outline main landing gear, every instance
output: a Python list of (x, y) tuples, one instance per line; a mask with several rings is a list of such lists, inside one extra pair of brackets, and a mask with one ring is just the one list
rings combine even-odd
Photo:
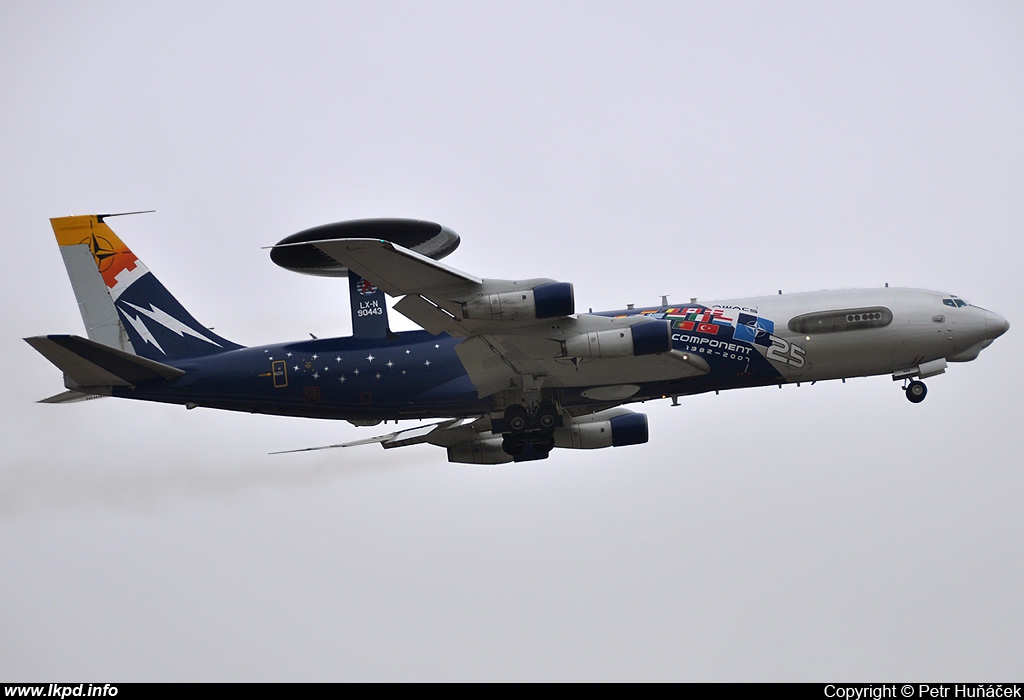
[(555, 445), (554, 429), (562, 424), (561, 416), (555, 402), (545, 401), (537, 405), (532, 412), (519, 403), (509, 405), (504, 412), (504, 437), (502, 445), (504, 451), (518, 461), (544, 459)]
[(907, 399), (914, 404), (922, 402), (925, 398), (927, 394), (927, 388), (925, 384), (918, 380), (913, 380), (906, 386), (905, 391)]

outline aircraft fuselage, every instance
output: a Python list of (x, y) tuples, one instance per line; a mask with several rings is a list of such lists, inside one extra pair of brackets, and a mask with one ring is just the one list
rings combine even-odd
[[(640, 382), (625, 380), (616, 383), (546, 386), (544, 391), (564, 408), (604, 406), (736, 388), (906, 372), (907, 377), (941, 372), (945, 362), (968, 361), (1007, 329), (1008, 323), (996, 314), (963, 302), (953, 295), (921, 290), (887, 288), (791, 294), (601, 312), (594, 316), (645, 316), (671, 321), (673, 350), (704, 359), (710, 370), (702, 376)], [(465, 339), (410, 330), (381, 340), (349, 337), (309, 340), (247, 348), (171, 363), (187, 372), (181, 378), (152, 387), (114, 388), (114, 395), (146, 400), (259, 413), (371, 422), (414, 418), (476, 416), (494, 409), (492, 396), (480, 397), (455, 349)], [(614, 360), (561, 358), (586, 371), (586, 363), (610, 363)]]

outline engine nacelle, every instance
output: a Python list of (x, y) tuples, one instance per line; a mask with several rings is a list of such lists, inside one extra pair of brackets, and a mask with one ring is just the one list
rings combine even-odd
[(471, 464), (501, 464), (513, 461), (513, 457), (504, 451), (502, 445), (503, 439), (499, 437), (492, 437), (457, 444), (447, 448), (448, 462)]
[(577, 449), (594, 449), (642, 444), (648, 442), (649, 436), (647, 415), (626, 411), (620, 413), (605, 420), (599, 419), (603, 412), (575, 420), (566, 426), (554, 430), (555, 447)]
[(568, 357), (605, 358), (636, 356), (669, 352), (672, 348), (670, 322), (653, 319), (622, 328), (585, 333), (563, 341), (563, 354)]
[(574, 314), (574, 291), (571, 283), (553, 282), (537, 286), (532, 289), (485, 294), (465, 302), (462, 306), (463, 317), (467, 319), (498, 321), (519, 321), (562, 317)]

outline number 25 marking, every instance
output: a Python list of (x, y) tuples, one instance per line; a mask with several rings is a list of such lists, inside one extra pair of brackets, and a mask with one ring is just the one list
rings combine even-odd
[(804, 349), (783, 339), (772, 336), (772, 346), (767, 349), (766, 356), (769, 360), (789, 365), (795, 368), (802, 368), (805, 363), (804, 357), (805, 353)]

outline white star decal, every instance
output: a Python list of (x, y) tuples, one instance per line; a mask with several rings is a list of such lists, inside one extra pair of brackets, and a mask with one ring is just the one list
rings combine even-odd
[(390, 368), (394, 366), (394, 362), (390, 360), (386, 363), (386, 366)]
[(293, 366), (293, 371), (299, 372), (299, 366), (297, 365), (295, 366)]
[(342, 358), (339, 356), (337, 357), (336, 358), (336, 362), (340, 363)]
[(267, 359), (272, 360), (275, 358), (273, 356), (268, 356), (270, 357)]
[(402, 370), (401, 374), (402, 373), (404, 376), (407, 373), (406, 370)]
[(318, 377), (320, 376), (315, 370), (312, 376), (315, 380), (320, 378)]
[(426, 360), (424, 365), (429, 367), (431, 363), (429, 360)]
[(371, 362), (375, 359), (377, 359), (371, 354), (366, 357), (368, 362), (373, 363)]
[(358, 375), (360, 373), (359, 369), (355, 369), (354, 372), (355, 375)]
[(291, 355), (293, 354), (289, 352), (286, 356), (289, 357), (293, 356)]
[(377, 374), (375, 376), (378, 381), (380, 379), (382, 375), (379, 373), (375, 373)]
[(319, 355), (314, 354), (312, 357), (313, 360), (316, 360), (318, 356)]
[(410, 354), (411, 351), (407, 349), (405, 350), (405, 354)]
[(435, 344), (435, 349), (441, 348), (439, 344)]
[(339, 380), (339, 381), (343, 383), (346, 381), (346, 377), (343, 375), (342, 375)]

